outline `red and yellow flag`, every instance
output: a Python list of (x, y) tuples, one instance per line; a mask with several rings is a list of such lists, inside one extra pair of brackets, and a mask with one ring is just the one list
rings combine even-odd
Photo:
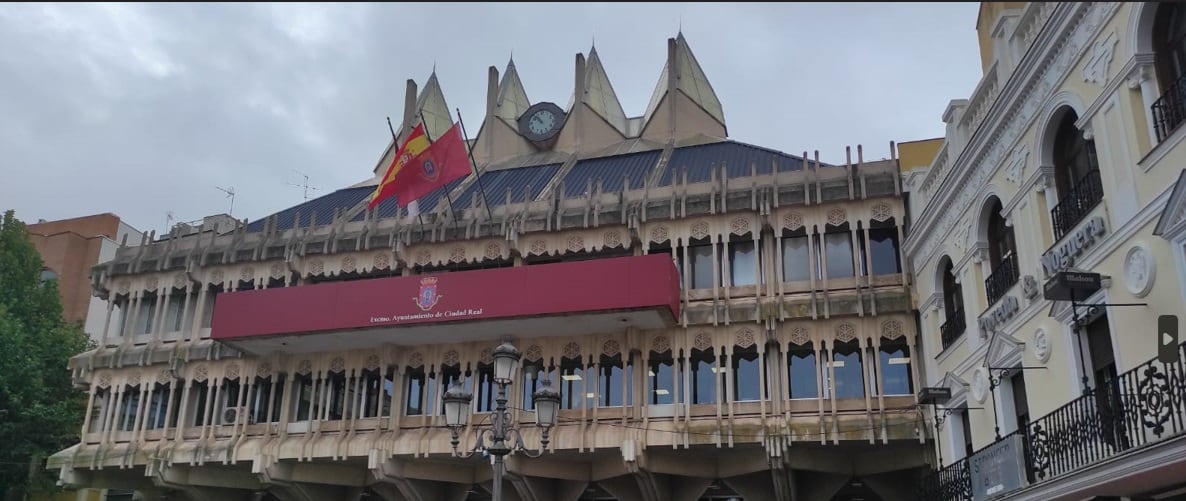
[(396, 194), (398, 206), (404, 207), (455, 180), (470, 174), (472, 168), (467, 149), (458, 124), (454, 125), (417, 156), (407, 162), (404, 168), (393, 178), (391, 191)]
[[(372, 209), (382, 202), (396, 193), (394, 182), (398, 174), (414, 159), (429, 147), (430, 143), (425, 133), (423, 123), (415, 127), (397, 151), (390, 165), (372, 195), (367, 209)], [(407, 205), (407, 201), (399, 200), (401, 206)]]

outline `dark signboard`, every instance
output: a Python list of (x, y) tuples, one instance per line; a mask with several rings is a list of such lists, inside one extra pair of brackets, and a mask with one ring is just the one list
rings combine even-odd
[(1101, 288), (1101, 276), (1097, 273), (1069, 272), (1065, 271), (1054, 274), (1044, 285), (1044, 298), (1050, 300), (1069, 301), (1073, 299), (1078, 300), (1083, 300), (1092, 295)]
[(969, 459), (969, 463), (972, 485), (973, 501), (982, 501), (998, 497), (1002, 494), (1021, 488), (1026, 484), (1023, 456), (1022, 441), (1023, 437), (1019, 434), (1014, 434), (973, 454)]
[(942, 404), (951, 398), (951, 389), (948, 387), (924, 387), (918, 397), (920, 403), (925, 404)]

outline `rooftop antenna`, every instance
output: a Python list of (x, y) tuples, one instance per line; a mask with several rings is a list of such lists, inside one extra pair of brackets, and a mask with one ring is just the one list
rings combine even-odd
[(303, 184), (290, 183), (286, 183), (287, 185), (292, 186), (299, 187), (303, 188), (304, 192), (304, 199), (306, 202), (309, 198), (310, 190), (315, 191), (319, 188), (309, 185), (309, 176), (300, 171), (295, 170), (297, 169), (292, 169), (292, 171), (303, 177)]
[(216, 190), (217, 189), (227, 194), (227, 197), (230, 198), (230, 207), (228, 210), (228, 215), (233, 215), (233, 206), (235, 194), (233, 186), (229, 186), (226, 188), (216, 186)]
[(167, 211), (166, 214), (166, 220), (165, 231), (168, 232), (171, 228), (171, 224), (174, 219), (174, 213), (171, 211)]

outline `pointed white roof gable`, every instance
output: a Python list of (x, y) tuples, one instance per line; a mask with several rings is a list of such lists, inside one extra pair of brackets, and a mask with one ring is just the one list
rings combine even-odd
[(517, 120), (531, 105), (515, 66), (512, 58), (508, 63), (506, 69), (499, 85), (497, 100), (494, 114), (513, 127), (517, 127)]
[(594, 46), (590, 51), (586, 66), (584, 95), (582, 101), (592, 110), (604, 119), (624, 136), (627, 130), (627, 118)]
[(416, 107), (418, 116), (413, 118), (413, 122), (419, 122), (422, 115), (425, 124), (425, 129), (430, 138), (434, 140), (444, 134), (453, 124), (453, 120), (436, 75), (435, 70), (430, 76), (419, 96)]
[[(680, 90), (710, 115), (723, 125), (725, 124), (722, 105), (706, 76), (683, 36), (681, 31), (676, 38), (675, 57), (676, 89)], [(644, 123), (648, 122), (663, 98), (666, 94), (671, 71), (666, 62), (644, 115)]]

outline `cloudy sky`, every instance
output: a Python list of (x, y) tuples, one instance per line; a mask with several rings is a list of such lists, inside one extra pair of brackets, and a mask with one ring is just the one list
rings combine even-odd
[(486, 68), (495, 64), (501, 71), (512, 52), (530, 100), (567, 103), (572, 92), (573, 57), (595, 43), (627, 115), (642, 115), (665, 60), (666, 40), (681, 28), (723, 104), (731, 138), (793, 153), (819, 149), (825, 161), (843, 161), (845, 145), (864, 144), (867, 159), (889, 157), (889, 142), (942, 136), (941, 114), (950, 99), (968, 97), (981, 75), (975, 32), (977, 2), (945, 4), (466, 4), (5, 4), (0, 7), (0, 188), (0, 210), (13, 209), (28, 223), (111, 211), (141, 230), (164, 230), (169, 211), (180, 222), (230, 210), (230, 199), (215, 187), (234, 187), (233, 216), (254, 220), (303, 201), (302, 172), (319, 195), (366, 179), (390, 138), (384, 117), (400, 118), (406, 78), (424, 84), (434, 65), (450, 108), (460, 108), (472, 135), (484, 109)]

